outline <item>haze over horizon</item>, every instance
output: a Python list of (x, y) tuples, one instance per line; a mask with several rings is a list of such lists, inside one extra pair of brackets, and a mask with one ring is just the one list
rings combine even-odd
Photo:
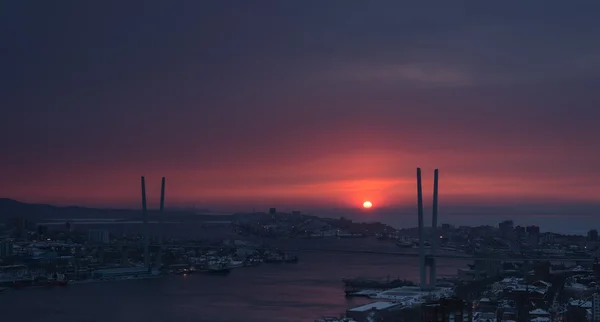
[[(499, 222), (506, 220), (513, 220), (516, 226), (538, 226), (544, 232), (585, 235), (589, 231), (589, 227), (597, 227), (600, 223), (598, 215), (599, 204), (580, 204), (566, 205), (478, 205), (443, 205), (440, 209), (439, 224), (450, 224), (456, 226), (480, 226), (484, 225), (497, 226)], [(289, 206), (281, 208), (277, 208), (278, 212), (289, 212), (293, 210), (301, 210), (303, 214), (329, 218), (338, 218), (342, 217), (359, 222), (378, 222), (387, 224), (397, 229), (406, 228), (414, 228), (417, 224), (416, 205), (390, 208), (379, 207), (374, 209), (340, 208), (315, 208), (302, 205), (298, 207)], [(131, 219), (130, 223), (142, 223), (141, 218), (131, 217), (134, 213), (118, 211), (123, 209), (136, 210), (141, 213), (140, 205), (130, 206), (113, 208), (116, 212), (106, 212), (101, 217), (94, 211), (95, 217), (89, 218), (90, 213), (85, 211), (78, 212), (70, 212), (71, 215), (60, 215), (56, 217), (57, 212), (35, 211), (35, 219), (44, 224), (62, 224), (67, 220), (76, 225), (96, 223), (102, 224), (108, 219)], [(268, 212), (267, 206), (260, 208), (239, 206), (234, 208), (230, 205), (219, 209), (208, 209), (200, 207), (195, 208), (197, 214), (224, 215), (230, 215), (234, 213)], [(192, 207), (167, 207), (166, 222), (179, 222), (181, 217), (172, 217), (170, 211), (191, 211)], [(426, 201), (425, 210), (426, 226), (430, 226), (431, 216), (431, 208)], [(0, 199), (0, 209), (5, 206), (6, 199)], [(0, 215), (12, 213), (0, 211)], [(159, 211), (151, 206), (150, 210)]]
[(0, 11), (0, 36), (5, 42), (0, 78), (1, 127), (0, 196), (27, 202), (135, 207), (139, 204), (140, 176), (145, 175), (150, 205), (157, 205), (161, 176), (167, 177), (167, 204), (172, 206), (196, 204), (200, 207), (258, 207), (269, 205), (284, 208), (303, 204), (307, 208), (358, 208), (367, 199), (377, 207), (390, 208), (415, 204), (415, 167), (423, 168), (425, 200), (431, 200), (433, 169), (440, 168), (440, 205), (600, 205), (600, 108), (600, 25), (597, 2), (564, 7), (564, 1), (473, 3), (463, 6), (442, 2), (436, 6), (395, 2), (307, 1), (295, 2), (263, 1), (259, 7), (242, 1), (163, 2), (159, 1), (37, 2), (34, 6), (23, 1), (4, 2)]

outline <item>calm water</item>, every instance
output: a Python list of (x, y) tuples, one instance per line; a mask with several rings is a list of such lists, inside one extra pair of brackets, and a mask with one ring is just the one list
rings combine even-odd
[[(347, 309), (369, 301), (368, 299), (357, 299), (347, 300), (344, 296), (340, 278), (362, 276), (383, 277), (390, 274), (414, 280), (418, 278), (417, 259), (377, 255), (361, 255), (333, 253), (300, 253), (301, 262), (297, 264), (269, 265), (236, 269), (228, 276), (208, 276), (204, 275), (176, 276), (151, 280), (123, 281), (71, 285), (65, 288), (35, 289), (5, 292), (0, 295), (1, 322), (30, 322), (34, 321), (59, 322), (104, 322), (167, 321), (188, 322), (247, 321), (268, 322), (283, 321), (290, 322), (311, 321), (324, 315), (338, 315)], [(464, 260), (440, 260), (438, 271), (442, 274), (456, 274), (456, 268), (467, 264)]]

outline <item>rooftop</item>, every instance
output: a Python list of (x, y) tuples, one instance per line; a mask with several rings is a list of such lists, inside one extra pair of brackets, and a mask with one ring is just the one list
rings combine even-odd
[(532, 322), (550, 322), (550, 318), (548, 317), (537, 317), (530, 320)]
[(573, 306), (576, 306), (584, 308), (590, 308), (592, 307), (592, 303), (591, 301), (579, 300), (572, 300), (569, 304)]
[(372, 310), (381, 310), (389, 308), (400, 305), (402, 303), (389, 302), (385, 302), (382, 301), (378, 302), (374, 302), (354, 308), (347, 310), (350, 311), (358, 311), (360, 312)]
[(529, 312), (530, 314), (535, 315), (549, 315), (549, 312), (539, 308), (534, 310), (533, 310)]

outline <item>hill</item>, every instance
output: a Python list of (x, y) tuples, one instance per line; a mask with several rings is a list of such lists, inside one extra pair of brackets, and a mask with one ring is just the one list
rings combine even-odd
[[(89, 208), (85, 207), (71, 206), (66, 207), (43, 204), (33, 204), (20, 202), (12, 199), (4, 198), (0, 198), (0, 220), (3, 221), (10, 218), (21, 216), (33, 221), (59, 219), (87, 218), (126, 219), (142, 219), (142, 213), (141, 209), (136, 210), (132, 209)], [(229, 220), (231, 216), (227, 215), (208, 215), (196, 214), (189, 211), (169, 210), (165, 210), (165, 216), (170, 220), (186, 221), (189, 220)], [(149, 210), (149, 220), (154, 220), (158, 218), (158, 210)]]

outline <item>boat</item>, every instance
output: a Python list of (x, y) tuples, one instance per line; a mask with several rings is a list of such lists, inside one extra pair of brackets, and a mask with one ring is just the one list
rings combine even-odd
[(315, 320), (315, 322), (356, 322), (356, 320), (350, 318), (342, 317), (325, 317)]
[(298, 257), (296, 256), (290, 256), (292, 257), (287, 257), (283, 260), (287, 263), (298, 263)]
[(226, 267), (224, 268), (210, 268), (205, 271), (206, 274), (217, 275), (227, 275), (231, 272), (230, 268)]
[(264, 260), (265, 263), (298, 263), (298, 259), (299, 260), (297, 256), (291, 256), (287, 254), (283, 253), (278, 253), (280, 254), (271, 254), (267, 256)]
[(50, 280), (39, 284), (38, 286), (52, 287), (55, 286), (66, 286), (68, 285), (68, 281), (54, 281)]
[(203, 272), (207, 274), (216, 275), (225, 275), (229, 274), (231, 270), (229, 266), (227, 264), (223, 263), (212, 263), (214, 264), (209, 264)]
[(378, 240), (388, 240), (389, 238), (389, 236), (385, 234), (377, 233), (376, 236)]
[(402, 240), (398, 240), (396, 243), (397, 246), (403, 248), (413, 248), (415, 244), (413, 242)]
[(358, 292), (367, 289), (387, 290), (390, 289), (405, 286), (414, 286), (415, 284), (411, 281), (399, 279), (392, 279), (388, 278), (383, 280), (372, 279), (358, 278), (350, 279), (344, 278), (342, 280), (345, 286), (344, 292), (348, 295), (353, 295)]
[(66, 286), (68, 285), (68, 281), (63, 274), (54, 274), (49, 277), (40, 277), (34, 281), (34, 286), (43, 286), (47, 287), (58, 286)]
[(64, 279), (49, 279), (45, 277), (36, 277), (38, 278), (33, 278), (14, 280), (6, 282), (2, 282), (3, 286), (15, 289), (20, 289), (32, 287), (45, 287), (64, 286), (68, 286), (68, 280)]
[(349, 288), (345, 288), (345, 296), (348, 297), (362, 297), (371, 298), (384, 291), (386, 290), (366, 289), (360, 289), (356, 288), (355, 290), (357, 291), (353, 292), (353, 289)]
[(244, 261), (236, 260), (231, 260), (228, 266), (231, 268), (242, 267), (246, 266), (245, 265)]

